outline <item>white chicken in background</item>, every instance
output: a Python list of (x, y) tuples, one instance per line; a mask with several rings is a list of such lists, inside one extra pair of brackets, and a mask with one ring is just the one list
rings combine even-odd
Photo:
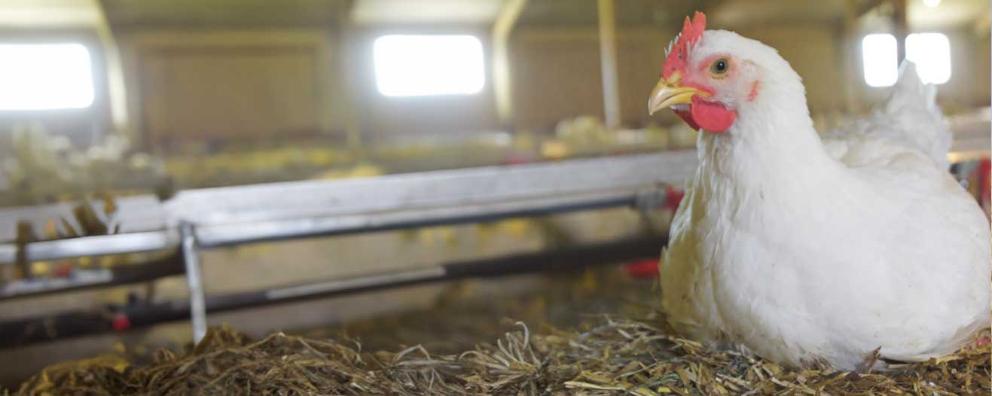
[(950, 139), (931, 88), (924, 87), (911, 66), (903, 68), (899, 82), (885, 107), (844, 133), (835, 133), (822, 140), (812, 125), (800, 77), (773, 48), (729, 31), (705, 31), (705, 16), (698, 12), (672, 44), (663, 67), (662, 78), (648, 102), (651, 113), (670, 107), (693, 128), (702, 130), (698, 138), (699, 166), (674, 219), (661, 270), (663, 306), (675, 328), (712, 344), (737, 343), (765, 358), (795, 367), (826, 362), (840, 369), (855, 369), (877, 350), (882, 360), (917, 361), (953, 352), (990, 323), (990, 284), (992, 280), (992, 245), (989, 224), (975, 200), (948, 174), (946, 156)]

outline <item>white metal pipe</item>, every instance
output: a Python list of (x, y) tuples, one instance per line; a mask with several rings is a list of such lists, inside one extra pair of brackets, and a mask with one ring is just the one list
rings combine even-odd
[(206, 311), (205, 294), (203, 286), (196, 240), (195, 232), (192, 224), (188, 222), (183, 222), (180, 227), (184, 263), (186, 271), (186, 275), (190, 296), (190, 318), (192, 326), (194, 343), (198, 343), (205, 336), (207, 328), (206, 319)]

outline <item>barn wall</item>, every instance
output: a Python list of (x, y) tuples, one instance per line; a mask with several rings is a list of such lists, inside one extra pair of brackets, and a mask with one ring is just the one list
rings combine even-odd
[[(445, 28), (353, 28), (344, 35), (336, 29), (281, 29), (124, 31), (117, 34), (125, 60), (132, 123), (149, 143), (162, 144), (179, 141), (241, 140), (249, 142), (283, 136), (331, 135), (343, 138), (348, 129), (361, 130), (363, 141), (370, 143), (411, 136), (462, 134), (499, 128), (492, 89), (491, 68), (487, 69), (487, 84), (481, 93), (469, 96), (386, 98), (375, 87), (371, 49), (374, 38), (387, 33), (467, 33), (482, 38), (488, 64), (491, 57), (488, 27), (470, 26)], [(561, 119), (585, 114), (602, 117), (602, 94), (598, 36), (594, 27), (555, 27), (523, 26), (511, 35), (510, 51), (515, 129), (549, 131)], [(831, 24), (748, 26), (737, 31), (776, 47), (804, 79), (809, 103), (814, 113), (836, 113), (847, 108), (847, 92), (850, 88), (856, 111), (883, 99), (887, 90), (866, 87), (861, 76), (860, 54), (853, 54), (856, 65), (848, 76), (843, 69), (839, 30)], [(624, 126), (638, 127), (650, 121), (645, 108), (646, 97), (656, 81), (666, 45), (675, 27), (621, 27), (618, 46), (621, 107)], [(964, 31), (951, 33), (954, 69), (951, 82), (941, 88), (941, 102), (951, 110), (989, 104), (989, 39)]]
[(592, 30), (577, 35), (575, 31), (558, 31), (529, 29), (516, 32), (510, 43), (510, 58), (512, 95), (512, 104), (517, 127), (523, 129), (550, 129), (562, 118), (585, 114), (603, 117), (602, 87), (598, 44)]
[(954, 108), (969, 108), (975, 106), (989, 106), (990, 102), (989, 98), (990, 70), (989, 65), (990, 45), (988, 32), (980, 36), (971, 29), (946, 32), (951, 44), (951, 64), (952, 72), (950, 80), (939, 88), (941, 102), (945, 107), (950, 106)]
[[(977, 106), (989, 106), (990, 101), (989, 74), (989, 39), (987, 34), (979, 35), (969, 28), (961, 30), (940, 30), (948, 37), (951, 47), (951, 76), (948, 82), (938, 86), (938, 101), (947, 114), (971, 110)], [(864, 82), (861, 56), (859, 52), (854, 54), (856, 67), (852, 82), (856, 93), (863, 104), (869, 106), (883, 101), (891, 91), (887, 88), (868, 87)], [(855, 49), (860, 52), (860, 43), (855, 43)]]
[(284, 136), (310, 136), (318, 134), (342, 133), (345, 105), (331, 96), (341, 88), (340, 69), (338, 44), (327, 31), (318, 29), (299, 30), (254, 30), (204, 31), (164, 30), (118, 34), (125, 65), (130, 117), (144, 140), (152, 146), (179, 144), (192, 141), (235, 140), (250, 142)]
[[(518, 126), (525, 129), (549, 129), (562, 118), (583, 114), (603, 116), (598, 36), (595, 29), (557, 29), (526, 27), (515, 34), (511, 48), (514, 94)], [(803, 78), (807, 88), (808, 102), (814, 111), (832, 112), (845, 109), (845, 77), (841, 67), (840, 50), (836, 44), (836, 30), (828, 24), (741, 28), (739, 33), (759, 40), (777, 48)], [(623, 124), (630, 126), (641, 126), (650, 120), (646, 110), (647, 97), (657, 81), (664, 55), (664, 49), (674, 32), (674, 28), (622, 28), (618, 34), (618, 67)]]
[(829, 112), (843, 109), (845, 105), (844, 87), (847, 83), (841, 66), (840, 51), (836, 43), (839, 38), (833, 26), (808, 24), (806, 25), (794, 25), (758, 26), (737, 30), (740, 34), (760, 41), (777, 49), (782, 57), (787, 60), (796, 72), (802, 77), (807, 93), (807, 100), (812, 112)]
[[(527, 27), (516, 32), (511, 40), (511, 63), (514, 107), (518, 129), (549, 130), (561, 119), (582, 115), (593, 115), (603, 118), (602, 84), (598, 36), (595, 28), (545, 28)], [(660, 30), (649, 28), (621, 29), (618, 33), (618, 71), (622, 121), (627, 126), (640, 126), (649, 120), (646, 108), (647, 97), (657, 81), (664, 53), (664, 48), (668, 41)]]

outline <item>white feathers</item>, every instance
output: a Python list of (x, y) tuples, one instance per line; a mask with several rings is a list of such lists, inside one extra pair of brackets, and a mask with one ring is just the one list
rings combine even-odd
[[(870, 116), (856, 121), (840, 130), (831, 132), (826, 136), (833, 152), (840, 154), (849, 154), (839, 156), (845, 163), (854, 164), (883, 161), (906, 150), (922, 153), (931, 158), (939, 167), (947, 169), (947, 153), (951, 145), (952, 136), (935, 101), (936, 86), (922, 84), (913, 62), (905, 61), (900, 68), (900, 77), (884, 107), (877, 110)], [(857, 145), (871, 145), (878, 139), (884, 140), (891, 149), (886, 151), (870, 151), (858, 150)], [(867, 158), (849, 155), (851, 153), (870, 156)]]
[(752, 63), (763, 84), (761, 95), (753, 102), (737, 104), (738, 117), (733, 127), (723, 134), (700, 133), (698, 146), (700, 166), (674, 219), (662, 266), (663, 304), (674, 326), (711, 343), (734, 342), (770, 359), (795, 366), (824, 361), (851, 370), (877, 347), (884, 359), (919, 360), (955, 351), (977, 328), (989, 325), (992, 267), (989, 224), (976, 203), (946, 172), (947, 132), (931, 91), (906, 72), (885, 107), (845, 133), (834, 133), (825, 146), (813, 128), (800, 78), (772, 48), (729, 32), (707, 31), (694, 51), (704, 54), (726, 52)]

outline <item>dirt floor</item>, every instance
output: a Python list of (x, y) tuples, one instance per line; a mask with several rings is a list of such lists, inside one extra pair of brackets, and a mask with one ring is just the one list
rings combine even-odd
[(16, 394), (404, 394), (497, 394), (520, 395), (559, 394), (704, 395), (739, 394), (915, 394), (938, 395), (989, 394), (992, 350), (986, 332), (975, 343), (954, 355), (929, 362), (898, 367), (888, 372), (846, 373), (824, 368), (790, 370), (737, 351), (713, 351), (671, 334), (657, 310), (658, 294), (655, 280), (631, 277), (632, 267), (605, 267), (593, 270), (544, 276), (546, 286), (531, 293), (505, 298), (472, 290), (478, 282), (453, 283), (433, 308), (327, 328), (273, 334), (255, 340), (229, 327), (214, 328), (197, 346), (139, 355), (122, 348), (91, 359), (53, 365), (22, 384)]

